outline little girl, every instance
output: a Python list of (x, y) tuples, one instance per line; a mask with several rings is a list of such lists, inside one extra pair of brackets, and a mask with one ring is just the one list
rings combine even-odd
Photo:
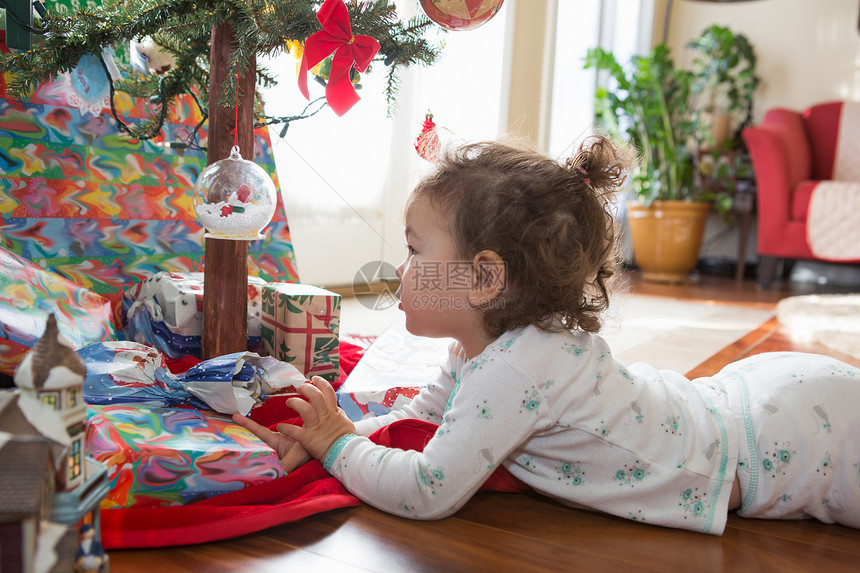
[[(457, 512), (499, 466), (536, 491), (570, 506), (584, 507), (649, 523), (715, 534), (723, 533), (729, 509), (749, 518), (808, 518), (860, 528), (860, 370), (828, 357), (793, 353), (762, 354), (730, 365), (714, 376), (693, 380), (643, 364), (620, 365), (599, 335), (601, 313), (608, 307), (608, 282), (615, 272), (615, 227), (611, 209), (612, 194), (623, 180), (626, 162), (608, 140), (594, 136), (562, 165), (537, 153), (498, 143), (469, 144), (440, 160), (435, 172), (420, 182), (409, 198), (405, 213), (408, 256), (398, 269), (400, 306), (411, 334), (456, 339), (440, 376), (402, 410), (354, 423), (338, 408), (334, 390), (319, 377), (299, 389), (308, 401), (295, 398), (288, 402), (303, 418), (303, 427), (281, 424), (274, 433), (238, 415), (233, 418), (276, 449), (288, 472), (312, 455), (360, 499), (384, 511), (415, 519), (438, 519)], [(439, 424), (422, 453), (375, 445), (366, 436), (386, 425), (409, 417)]]

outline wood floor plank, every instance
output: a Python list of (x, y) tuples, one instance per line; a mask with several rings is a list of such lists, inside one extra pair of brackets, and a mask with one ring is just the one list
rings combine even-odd
[[(789, 551), (796, 554), (793, 560), (779, 570), (785, 571), (807, 571), (813, 562), (805, 556), (812, 551), (827, 555), (815, 559), (814, 563), (828, 566), (830, 571), (852, 571), (860, 561), (860, 532), (841, 526), (829, 526), (812, 521), (786, 522), (746, 520), (731, 514), (725, 534), (721, 537), (643, 524), (638, 522), (560, 506), (549, 500), (536, 499), (534, 494), (485, 494), (478, 497), (457, 515), (462, 519), (472, 519), (499, 529), (512, 530), (558, 544), (571, 550), (577, 548), (577, 563), (590, 571), (604, 568), (608, 557), (625, 562), (630, 569), (644, 563), (663, 571), (762, 571), (760, 563), (769, 559), (780, 561), (782, 553)], [(751, 563), (746, 562), (747, 554), (757, 554), (757, 559)], [(512, 515), (518, 519), (514, 522), (509, 522)]]
[[(556, 572), (565, 555), (579, 558), (583, 555), (577, 549), (508, 528), (497, 528), (457, 516), (439, 521), (421, 522), (398, 519), (367, 507), (350, 510), (348, 519), (323, 543), (317, 544), (312, 548), (324, 555), (340, 554), (346, 550), (355, 560), (372, 571), (449, 571), (453, 572), (490, 571), (507, 571), (512, 563), (529, 571)], [(615, 569), (624, 566), (625, 562), (611, 557), (607, 561)]]

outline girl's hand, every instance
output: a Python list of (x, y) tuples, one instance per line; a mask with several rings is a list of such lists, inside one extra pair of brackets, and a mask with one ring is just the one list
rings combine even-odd
[(232, 418), (235, 423), (243, 427), (255, 435), (275, 451), (286, 473), (291, 472), (311, 459), (310, 455), (303, 449), (301, 445), (290, 439), (280, 433), (272, 431), (256, 422), (238, 413), (234, 413)]
[(292, 397), (286, 403), (303, 418), (303, 427), (286, 424), (281, 424), (276, 428), (286, 438), (299, 443), (310, 455), (319, 460), (323, 458), (332, 444), (343, 435), (355, 432), (354, 424), (338, 406), (335, 391), (327, 381), (320, 377), (313, 377), (310, 383), (304, 384), (297, 389), (308, 401)]

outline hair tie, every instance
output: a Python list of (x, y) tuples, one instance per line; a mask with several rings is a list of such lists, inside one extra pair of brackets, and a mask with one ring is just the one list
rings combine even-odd
[(588, 172), (581, 166), (580, 165), (577, 169), (583, 176), (583, 181), (586, 186), (586, 187), (591, 188), (590, 179), (588, 176)]

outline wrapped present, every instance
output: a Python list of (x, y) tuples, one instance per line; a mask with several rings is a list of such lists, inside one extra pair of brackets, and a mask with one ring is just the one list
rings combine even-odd
[(407, 403), (428, 384), (438, 377), (447, 357), (448, 347), (453, 340), (449, 338), (430, 338), (414, 336), (401, 324), (390, 327), (375, 340), (337, 391), (339, 405), (353, 421), (385, 414)]
[(116, 339), (116, 333), (111, 321), (111, 306), (109, 301), (101, 296), (0, 247), (0, 325), (0, 372), (11, 376), (26, 353), (43, 334), (48, 313), (55, 314), (60, 332), (78, 349), (92, 342)]
[(232, 421), (228, 416), (208, 411), (185, 408), (138, 407), (130, 405), (88, 406), (86, 449), (88, 454), (108, 467), (110, 491), (101, 504), (102, 509), (180, 505), (266, 482), (284, 476), (283, 469), (275, 452), (252, 434)]
[(292, 364), (309, 379), (313, 376), (320, 376), (332, 383), (338, 383), (339, 367), (339, 330), (341, 299), (339, 295), (314, 286), (290, 283), (270, 283), (263, 287), (262, 297), (261, 354), (270, 355)]
[[(136, 284), (124, 294), (123, 303), (126, 324), (125, 336), (130, 340), (151, 345), (169, 357), (176, 358), (186, 355), (201, 357), (202, 316), (204, 285), (204, 274), (198, 272), (186, 273), (160, 272)], [(257, 276), (248, 276), (248, 350), (256, 352), (260, 351), (261, 301), (262, 287), (267, 283)]]
[(93, 405), (126, 404), (155, 407), (171, 407), (188, 406), (209, 409), (228, 414), (238, 412), (244, 415), (263, 401), (274, 395), (296, 395), (296, 388), (305, 382), (304, 376), (293, 366), (270, 356), (262, 357), (255, 353), (243, 352), (224, 355), (197, 363), (184, 373), (174, 374), (168, 369), (163, 355), (151, 346), (128, 341), (92, 343), (78, 352), (86, 364), (87, 375), (83, 385), (83, 392), (86, 402)]

